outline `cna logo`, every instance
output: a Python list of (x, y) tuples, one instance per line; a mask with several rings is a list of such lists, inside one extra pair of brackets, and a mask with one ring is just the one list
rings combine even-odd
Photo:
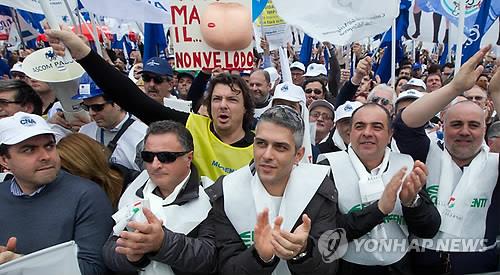
[(21, 117), (19, 121), (21, 125), (29, 127), (37, 125), (36, 124), (36, 122), (33, 118), (25, 116), (23, 117)]
[(324, 262), (326, 263), (330, 263), (343, 257), (347, 251), (348, 247), (348, 244), (346, 236), (346, 231), (342, 228), (337, 228), (337, 229), (325, 231), (320, 237), (318, 241), (318, 249), (321, 255)]
[[(458, 17), (459, 12), (460, 8), (460, 2), (457, 0), (441, 0), (441, 5), (446, 12), (451, 15), (455, 17)], [(467, 0), (466, 2), (466, 6), (465, 17), (468, 17), (475, 14), (479, 11), (481, 4), (482, 0)]]
[(57, 58), (56, 54), (51, 50), (47, 51), (45, 54), (45, 58), (50, 61), (55, 61)]

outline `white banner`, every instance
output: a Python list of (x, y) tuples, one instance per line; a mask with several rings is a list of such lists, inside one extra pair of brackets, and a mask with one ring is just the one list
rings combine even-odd
[(253, 68), (253, 45), (252, 37), (253, 33), (251, 17), (252, 0), (234, 0), (230, 1), (208, 0), (172, 0), (172, 26), (170, 30), (171, 37), (175, 51), (175, 68), (179, 69), (194, 70), (220, 68), (242, 70)]
[(77, 253), (78, 247), (74, 241), (70, 241), (65, 243), (57, 245), (26, 255), (6, 263), (0, 266), (0, 274), (5, 275), (50, 275), (54, 274), (75, 275), (81, 275), (77, 258)]
[[(34, 13), (43, 14), (41, 7), (38, 0), (0, 0), (0, 5), (3, 5), (32, 12)], [(69, 16), (65, 5), (64, 0), (50, 0), (50, 5), (54, 15), (61, 16)], [(67, 1), (72, 11), (77, 8), (77, 0), (67, 0)]]
[(170, 0), (81, 0), (81, 2), (87, 10), (101, 16), (107, 16), (119, 19), (123, 19), (141, 22), (149, 23), (170, 24)]
[(263, 50), (260, 46), (260, 40), (263, 34), (267, 39), (269, 46), (270, 50), (275, 50), (282, 46), (286, 46), (287, 42), (292, 42), (292, 35), (290, 27), (278, 14), (271, 0), (269, 0), (266, 5), (260, 17), (257, 18), (254, 22), (254, 31), (256, 46), (258, 52), (263, 52)]
[(280, 17), (284, 19), (288, 24), (296, 26), (312, 37), (320, 41), (327, 41), (339, 45), (345, 45), (351, 42), (360, 40), (386, 31), (390, 28), (393, 21), (399, 14), (399, 6), (400, 0), (338, 0), (334, 1), (330, 0), (317, 0), (313, 1), (297, 0), (273, 0), (273, 3), (277, 10)]

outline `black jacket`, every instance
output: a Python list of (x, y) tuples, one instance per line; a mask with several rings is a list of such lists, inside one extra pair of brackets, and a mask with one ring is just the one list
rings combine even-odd
[[(156, 253), (149, 253), (138, 262), (132, 263), (123, 255), (115, 252), (117, 236), (110, 235), (103, 248), (104, 260), (108, 268), (118, 273), (132, 274), (147, 266), (152, 260), (164, 263), (170, 265), (176, 274), (209, 274), (215, 272), (216, 264), (215, 234), (214, 230), (212, 209), (207, 218), (188, 234), (176, 233), (164, 227), (164, 236), (163, 243), (160, 250)], [(199, 197), (198, 193), (200, 182), (200, 178), (195, 167), (191, 167), (191, 175), (185, 187), (171, 204), (181, 206), (186, 203)], [(135, 192), (137, 196), (143, 198), (143, 193), (144, 185)]]
[[(269, 264), (264, 263), (258, 255), (254, 247), (247, 248), (228, 218), (224, 210), (224, 202), (222, 182), (223, 177), (220, 177), (217, 182), (206, 190), (213, 203), (213, 209), (215, 218), (216, 242), (218, 253), (218, 270), (219, 274), (271, 274), (279, 262), (278, 256)], [(292, 274), (335, 274), (338, 265), (337, 260), (327, 264), (323, 259), (318, 248), (318, 240), (324, 231), (335, 229), (336, 225), (335, 216), (337, 212), (337, 194), (330, 179), (326, 177), (309, 203), (306, 207), (303, 212), (309, 216), (312, 221), (306, 256), (296, 261), (292, 260), (288, 260), (288, 266)], [(292, 231), (303, 223), (300, 217), (293, 227)]]

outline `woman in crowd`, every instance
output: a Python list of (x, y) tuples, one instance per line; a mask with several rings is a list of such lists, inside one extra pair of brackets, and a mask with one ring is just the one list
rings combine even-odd
[(104, 190), (115, 208), (117, 206), (120, 196), (127, 187), (140, 172), (132, 170), (118, 164), (112, 164), (108, 162), (109, 156), (109, 150), (99, 143), (87, 136), (79, 133), (74, 133), (62, 138), (57, 145), (57, 149), (60, 155), (62, 168), (71, 173), (93, 181), (100, 185)]

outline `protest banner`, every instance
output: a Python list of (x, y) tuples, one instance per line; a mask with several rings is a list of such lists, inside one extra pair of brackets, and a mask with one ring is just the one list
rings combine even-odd
[(170, 31), (175, 51), (176, 68), (190, 70), (211, 69), (219, 67), (227, 69), (251, 69), (253, 65), (252, 29), (251, 0), (225, 1), (214, 1), (199, 0), (187, 1), (173, 0), (171, 4), (171, 16), (172, 26)]
[(275, 50), (282, 46), (286, 46), (286, 42), (291, 42), (292, 38), (291, 30), (289, 25), (279, 16), (271, 0), (269, 0), (266, 5), (260, 17), (255, 20), (254, 25), (254, 30), (257, 52), (262, 52), (263, 51), (260, 46), (260, 40), (263, 34), (268, 41), (270, 50)]
[[(3, 5), (39, 14), (43, 14), (43, 11), (40, 5), (38, 0), (0, 0), (0, 5)], [(50, 0), (49, 2), (52, 12), (57, 16), (67, 16), (68, 14), (64, 1), (60, 0)], [(67, 0), (71, 10), (76, 9), (77, 5), (77, 0)]]

